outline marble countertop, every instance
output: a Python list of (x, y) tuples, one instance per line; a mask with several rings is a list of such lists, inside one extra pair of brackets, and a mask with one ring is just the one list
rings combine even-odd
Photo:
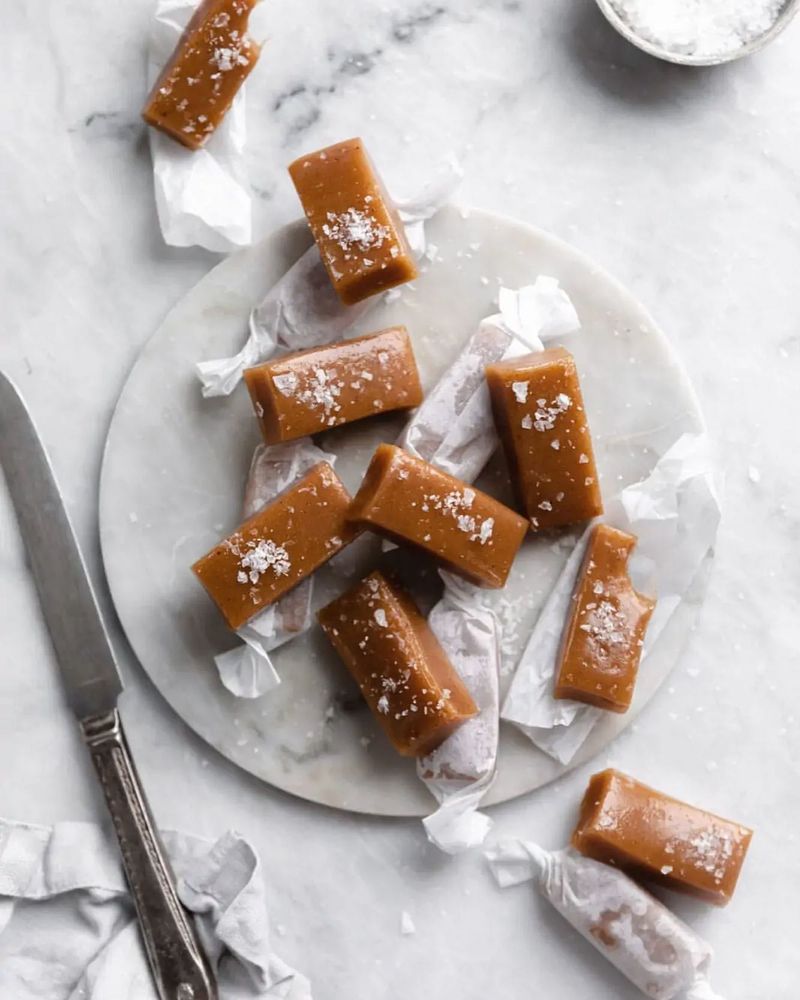
[[(643, 299), (677, 346), (700, 394), (725, 479), (723, 522), (708, 602), (681, 666), (637, 722), (596, 762), (536, 794), (493, 810), (497, 834), (532, 836), (548, 847), (565, 842), (588, 773), (608, 763), (757, 828), (736, 901), (724, 912), (670, 900), (716, 948), (713, 982), (728, 999), (795, 996), (800, 970), (800, 841), (800, 655), (796, 632), (800, 590), (800, 477), (791, 430), (800, 420), (800, 346), (798, 190), (800, 94), (796, 85), (800, 27), (794, 26), (769, 50), (743, 62), (695, 72), (653, 61), (617, 38), (589, 0), (340, 1), (269, 0), (267, 49), (250, 89), (251, 163), (259, 235), (298, 214), (283, 165), (298, 154), (352, 134), (363, 134), (394, 188), (417, 185), (432, 161), (455, 149), (466, 163), (463, 201), (537, 223), (591, 255)], [(43, 432), (97, 582), (103, 587), (97, 537), (97, 485), (103, 442), (114, 402), (137, 352), (167, 310), (216, 260), (210, 253), (166, 248), (156, 227), (147, 142), (137, 116), (144, 92), (144, 46), (151, 0), (122, 4), (46, 0), (9, 9), (0, 165), (3, 310), (0, 364), (21, 386)], [(283, 954), (312, 978), (317, 1000), (460, 996), (632, 998), (640, 996), (526, 888), (498, 892), (478, 855), (449, 859), (426, 844), (417, 823), (342, 815), (288, 798), (240, 772), (205, 746), (168, 710), (118, 636), (127, 687), (122, 706), (129, 736), (159, 823), (211, 836), (236, 826), (259, 846)], [(0, 814), (36, 822), (103, 818), (102, 804), (63, 698), (7, 498), (0, 487)], [(400, 936), (402, 910), (412, 915), (418, 933)]]

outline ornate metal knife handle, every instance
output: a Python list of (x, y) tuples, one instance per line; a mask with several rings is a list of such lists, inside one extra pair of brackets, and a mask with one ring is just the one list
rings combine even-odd
[(125, 739), (118, 712), (114, 711), (82, 721), (83, 735), (102, 785), (118, 839), (127, 880), (132, 893), (150, 964), (160, 997), (164, 1000), (218, 1000), (213, 977), (192, 925), (177, 896), (173, 876), (158, 837)]

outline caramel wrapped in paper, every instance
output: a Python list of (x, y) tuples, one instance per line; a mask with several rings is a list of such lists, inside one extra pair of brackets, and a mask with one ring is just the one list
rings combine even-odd
[(485, 377), (485, 367), (493, 362), (521, 356), (532, 351), (542, 351), (546, 343), (580, 330), (579, 319), (569, 298), (556, 279), (541, 275), (533, 285), (516, 290), (501, 288), (499, 294), (499, 312), (484, 319), (457, 358), (429, 393), (404, 430), (397, 443), (406, 451), (437, 466), (455, 477), (471, 481), (478, 475), (499, 443), (492, 416), (492, 409)]
[(445, 584), (444, 594), (429, 615), (428, 622), (475, 702), (479, 714), (466, 722), (432, 753), (418, 761), (418, 774), (439, 803), (439, 808), (423, 821), (429, 840), (446, 853), (454, 854), (482, 843), (492, 826), (492, 821), (478, 810), (481, 801), (493, 782), (496, 768), (499, 730), (499, 693), (498, 686), (500, 655), (499, 626), (493, 613), (486, 605), (485, 592), (442, 570), (440, 574)]
[(502, 888), (532, 880), (542, 896), (590, 943), (651, 1000), (723, 1000), (711, 989), (708, 974), (713, 954), (711, 947), (671, 911), (621, 871), (568, 850), (547, 851), (532, 842), (508, 839), (485, 852), (493, 874)]
[[(149, 130), (156, 204), (160, 228), (165, 242), (170, 245), (183, 247), (196, 245), (215, 252), (229, 252), (252, 242), (252, 203), (245, 165), (246, 124), (244, 86), (237, 93), (228, 112), (212, 136), (202, 148), (194, 150), (183, 148), (168, 136), (153, 129)], [(199, 5), (195, 0), (159, 0), (151, 26), (148, 48), (148, 85), (152, 86), (172, 54), (183, 32)]]
[[(196, 366), (204, 397), (229, 395), (241, 381), (244, 370), (267, 360), (277, 352), (295, 351), (340, 340), (354, 323), (376, 307), (383, 297), (376, 296), (351, 306), (344, 305), (335, 292), (315, 244), (308, 249), (272, 288), (251, 313), (248, 337), (240, 352), (232, 357), (202, 362)], [(456, 162), (448, 162), (427, 188), (412, 200), (396, 202), (411, 249), (418, 260), (426, 250), (424, 224), (448, 200), (461, 178), (461, 170)]]
[[(308, 629), (312, 623), (311, 608), (314, 581), (312, 576), (302, 582), (272, 606), (267, 608), (236, 632), (244, 643), (214, 658), (223, 685), (236, 697), (257, 698), (280, 685), (280, 679), (272, 663), (269, 653)], [(272, 446), (259, 445), (254, 453), (246, 485), (242, 518), (247, 519), (262, 509), (280, 493), (320, 462), (335, 463), (335, 457), (324, 452), (307, 438)]]
[[(639, 542), (630, 562), (631, 578), (639, 590), (658, 599), (647, 630), (639, 672), (647, 671), (647, 660), (676, 609), (703, 572), (714, 542), (721, 515), (713, 481), (712, 467), (705, 435), (684, 434), (659, 460), (647, 478), (626, 488), (607, 504), (606, 519), (612, 526), (636, 536)], [(541, 749), (564, 765), (570, 762), (604, 713), (601, 709), (553, 696), (558, 654), (575, 584), (591, 529), (586, 530), (567, 561), (539, 617), (520, 660), (500, 714), (503, 719), (513, 723)]]

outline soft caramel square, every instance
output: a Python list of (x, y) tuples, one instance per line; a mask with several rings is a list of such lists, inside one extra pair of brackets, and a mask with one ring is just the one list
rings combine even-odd
[(410, 339), (406, 327), (395, 327), (372, 334), (284, 356), (245, 371), (244, 376), (266, 443), (272, 444), (318, 433), (327, 429), (382, 413), (418, 406), (422, 399), (422, 389)]
[(332, 284), (343, 303), (349, 305), (388, 289), (412, 280), (417, 276), (416, 264), (397, 210), (388, 195), (360, 139), (354, 138), (301, 157), (290, 165), (289, 171)]
[(572, 846), (587, 856), (622, 869), (634, 877), (658, 883), (666, 887), (717, 905), (725, 905), (732, 898), (752, 835), (750, 829), (665, 795), (616, 770), (609, 769), (592, 776), (582, 803), (579, 821), (572, 838)]
[(254, 67), (260, 54), (260, 47), (247, 34), (248, 18), (257, 0), (203, 0), (192, 17), (170, 58), (155, 83), (142, 113), (145, 123), (163, 132), (190, 149), (198, 149), (209, 139), (228, 111), (239, 89)]
[(193, 571), (221, 612), (230, 628), (237, 629), (289, 591), (335, 555), (356, 536), (346, 517), (351, 498), (329, 464), (324, 462), (317, 465), (194, 564)]
[(593, 527), (572, 598), (571, 608), (562, 639), (554, 694), (556, 698), (576, 700), (607, 710), (622, 713), (628, 710), (632, 699), (647, 626), (655, 606), (654, 601), (638, 593), (632, 586), (627, 569), (629, 557), (636, 544), (636, 537), (605, 524)]
[(374, 572), (318, 613), (320, 624), (359, 686), (366, 701), (398, 753), (407, 756), (423, 756), (436, 748), (463, 723), (477, 713), (477, 708), (456, 671), (416, 605), (406, 592), (379, 572)]
[(413, 545), (437, 559), (452, 571), (479, 585), (494, 588), (504, 587), (514, 559), (529, 528), (526, 521), (497, 500), (393, 445), (382, 444), (377, 449), (351, 507), (349, 517), (356, 526), (374, 531), (399, 544)]
[(574, 358), (564, 348), (555, 348), (487, 366), (486, 373), (495, 421), (505, 452), (518, 502), (534, 530), (551, 529), (589, 520), (603, 512), (603, 508), (591, 438)]

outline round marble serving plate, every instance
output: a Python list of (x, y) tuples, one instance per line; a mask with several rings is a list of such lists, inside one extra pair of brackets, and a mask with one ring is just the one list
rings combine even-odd
[[(410, 761), (397, 757), (389, 748), (346, 673), (317, 627), (274, 653), (282, 686), (258, 700), (235, 699), (220, 684), (212, 657), (235, 643), (188, 567), (238, 523), (245, 477), (258, 435), (244, 386), (228, 398), (203, 399), (194, 371), (196, 361), (234, 354), (243, 342), (250, 309), (310, 244), (308, 228), (300, 221), (221, 262), (174, 308), (142, 351), (121, 394), (108, 436), (101, 480), (100, 529), (106, 571), (120, 620), (146, 672), (177, 713), (222, 754), (267, 782), (296, 795), (337, 808), (382, 815), (424, 815), (434, 804)], [(431, 387), (484, 316), (492, 312), (499, 284), (517, 288), (543, 274), (557, 277), (574, 301), (584, 332), (565, 341), (577, 358), (606, 497), (647, 475), (659, 457), (683, 432), (703, 430), (703, 419), (686, 373), (647, 313), (619, 284), (570, 247), (535, 228), (487, 213), (446, 207), (427, 226), (432, 258), (417, 281), (385, 300), (353, 329), (354, 334), (403, 322), (411, 331), (424, 383)], [(505, 627), (505, 681), (572, 543), (572, 536), (527, 541), (505, 590), (494, 597)], [(674, 666), (703, 596), (700, 582), (679, 607), (640, 674), (634, 706), (625, 716), (608, 715), (596, 727), (572, 764), (591, 758), (633, 720)], [(486, 804), (507, 800), (541, 786), (565, 770), (510, 726), (503, 726), (497, 778)], [(398, 552), (382, 555), (378, 541), (368, 538), (316, 575), (315, 602), (318, 607), (378, 560), (395, 560), (419, 592), (437, 579), (431, 566)], [(404, 418), (392, 415), (322, 434), (321, 446), (337, 454), (337, 471), (354, 490), (377, 442), (396, 438)], [(478, 482), (503, 499), (508, 482), (498, 459)]]

